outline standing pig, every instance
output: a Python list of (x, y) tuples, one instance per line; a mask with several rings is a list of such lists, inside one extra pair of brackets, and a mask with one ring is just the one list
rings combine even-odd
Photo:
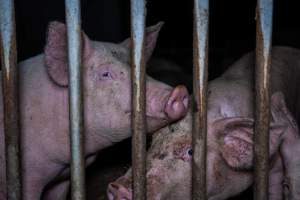
[[(44, 54), (31, 58), (19, 64), (20, 76), (20, 110), (22, 129), (21, 133), (22, 181), (22, 192), (24, 200), (40, 200), (44, 189), (49, 188), (44, 194), (44, 199), (63, 199), (67, 192), (70, 157), (68, 98), (67, 42), (66, 26), (58, 22), (52, 22), (49, 26)], [(85, 142), (85, 156), (88, 164), (95, 158), (95, 154), (100, 150), (130, 136), (131, 103), (130, 66), (130, 39), (118, 44), (91, 41), (83, 32), (83, 79)], [(147, 103), (146, 112), (148, 127), (148, 132), (152, 132), (185, 115), (187, 111), (188, 93), (184, 86), (171, 87), (147, 77), (147, 95), (146, 99)], [(3, 115), (0, 114), (0, 145), (1, 149), (0, 154), (1, 165), (0, 178), (0, 199), (5, 199), (5, 178)], [(148, 61), (154, 48), (158, 34), (162, 24), (160, 23), (146, 29), (146, 43), (145, 56)], [(2, 96), (0, 101), (2, 105)]]
[[(207, 191), (209, 200), (223, 200), (241, 193), (253, 183), (253, 128), (254, 124), (253, 111), (253, 53), (245, 56), (231, 67), (220, 77), (210, 82), (208, 87), (207, 158)], [(283, 200), (283, 195), (287, 195), (289, 199), (296, 200), (300, 199), (300, 143), (298, 127), (294, 117), (299, 121), (299, 105), (300, 55), (300, 51), (295, 49), (283, 47), (274, 47), (272, 55), (272, 76), (271, 83), (272, 87), (271, 110), (270, 139), (270, 161), (269, 192), (270, 200)], [(156, 132), (147, 156), (147, 200), (172, 200), (191, 199), (191, 168), (192, 150), (191, 146), (192, 140), (192, 119), (191, 112), (184, 119), (168, 127), (162, 129)], [(131, 181), (131, 174), (130, 170), (115, 182), (109, 184), (107, 193), (110, 200), (132, 199)]]

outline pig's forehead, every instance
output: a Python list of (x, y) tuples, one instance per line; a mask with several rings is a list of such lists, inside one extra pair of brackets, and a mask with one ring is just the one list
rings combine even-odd
[(153, 136), (153, 140), (152, 144), (155, 145), (167, 145), (171, 143), (177, 143), (177, 141), (186, 141), (187, 143), (191, 141), (192, 133), (192, 114), (191, 109), (186, 116), (181, 120), (164, 128), (163, 128), (156, 132)]
[(107, 42), (103, 42), (93, 41), (93, 48), (98, 52), (104, 56), (109, 57), (114, 57), (114, 59), (121, 60), (125, 62), (128, 62), (129, 57), (130, 59), (129, 53), (130, 53), (128, 49), (121, 45)]

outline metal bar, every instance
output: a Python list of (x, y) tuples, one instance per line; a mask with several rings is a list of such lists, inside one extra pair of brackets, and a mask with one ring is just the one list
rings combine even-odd
[(208, 66), (208, 36), (209, 14), (209, 0), (194, 0), (194, 7), (193, 52), (193, 92), (194, 96), (193, 111), (193, 144), (192, 179), (192, 200), (203, 200), (207, 199), (206, 190), (206, 166), (207, 122), (207, 88)]
[(6, 155), (6, 173), (7, 195), (8, 200), (21, 200), (21, 176), (20, 137), (19, 103), (18, 98), (18, 81), (17, 58), (15, 26), (15, 21), (14, 0), (0, 0), (0, 40), (1, 47), (0, 49), (2, 61), (2, 82), (4, 114), (4, 129), (5, 133)]
[(131, 0), (131, 27), (132, 49), (132, 66), (131, 70), (132, 84), (132, 131), (133, 135), (132, 140), (132, 159), (133, 195), (133, 199), (138, 200), (142, 200), (146, 199), (146, 133), (145, 106), (146, 102), (145, 71), (144, 47), (145, 39), (145, 18), (146, 14), (145, 11), (145, 0)]
[(82, 85), (82, 81), (81, 54), (81, 25), (80, 0), (65, 0), (66, 12), (67, 31), (68, 39), (68, 51), (69, 73), (69, 110), (70, 130), (71, 152), (71, 194), (72, 200), (84, 200), (86, 195), (85, 194), (85, 174), (84, 149), (83, 120), (83, 104)]
[(269, 131), (270, 99), (270, 86), (269, 79), (270, 81), (271, 53), (272, 27), (273, 5), (273, 0), (257, 0), (256, 19), (257, 20), (256, 27), (256, 58), (255, 77), (256, 97), (255, 108), (256, 108), (255, 119), (254, 151), (255, 159), (254, 161), (255, 165), (255, 175), (254, 179), (255, 183), (254, 188), (254, 200), (268, 200), (268, 185), (269, 157)]

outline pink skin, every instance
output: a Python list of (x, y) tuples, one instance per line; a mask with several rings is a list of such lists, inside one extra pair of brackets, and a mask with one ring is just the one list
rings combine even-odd
[[(248, 54), (230, 68), (219, 78), (209, 82), (208, 111), (207, 177), (208, 200), (222, 200), (237, 195), (253, 184), (253, 107), (252, 79), (252, 55)], [(299, 155), (300, 151), (300, 143), (299, 132), (296, 121), (293, 116), (297, 117), (299, 102), (295, 94), (299, 93), (299, 84), (286, 84), (293, 80), (300, 81), (300, 51), (291, 48), (281, 47), (275, 47), (273, 50), (271, 114), (270, 135), (270, 151), (269, 194), (270, 200), (282, 200), (284, 195), (293, 200), (300, 199), (300, 173), (299, 169), (300, 163)], [(184, 119), (156, 132), (147, 156), (147, 200), (172, 200), (191, 199), (191, 138), (192, 124), (191, 112)], [(108, 186), (107, 193), (109, 200), (131, 200), (131, 171), (127, 173)], [(286, 69), (287, 65), (292, 67)]]
[[(21, 134), (23, 196), (23, 200), (38, 200), (42, 198), (42, 193), (45, 187), (50, 189), (44, 192), (43, 199), (65, 199), (68, 187), (70, 154), (69, 145), (68, 96), (67, 52), (66, 27), (63, 23), (53, 22), (49, 26), (44, 54), (26, 60), (19, 65), (20, 73), (20, 88), (22, 135)], [(130, 52), (130, 43), (128, 39), (119, 44), (92, 41), (82, 32), (83, 42), (83, 77), (85, 137), (85, 155), (87, 159), (86, 164), (90, 164), (100, 150), (124, 139), (130, 137), (131, 104), (130, 100), (131, 96), (129, 56)], [(178, 86), (174, 88), (147, 77), (146, 112), (148, 127), (148, 132), (152, 132), (164, 126), (185, 116), (188, 105), (188, 93), (186, 87)], [(1, 165), (0, 178), (0, 197), (5, 196), (5, 172), (4, 159), (3, 116), (0, 114), (0, 145), (1, 149), (0, 154)], [(151, 56), (162, 22), (146, 29), (146, 45), (145, 54), (147, 60)], [(2, 97), (0, 97), (0, 104), (2, 104)]]

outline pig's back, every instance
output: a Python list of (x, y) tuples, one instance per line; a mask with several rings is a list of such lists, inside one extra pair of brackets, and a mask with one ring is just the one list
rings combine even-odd
[(294, 48), (288, 47), (274, 47), (272, 50), (272, 57), (271, 80), (272, 92), (280, 91), (284, 93), (285, 99), (288, 107), (291, 112), (297, 120), (298, 125), (300, 125), (300, 50)]
[[(271, 78), (271, 94), (277, 91), (281, 91), (284, 95), (287, 106), (293, 115), (296, 119), (300, 126), (300, 50), (294, 48), (288, 47), (276, 46), (272, 48), (272, 55)], [(254, 51), (245, 55), (230, 67), (222, 76), (224, 78), (228, 80), (234, 81), (238, 81), (242, 83), (246, 83), (245, 86), (249, 91), (254, 91), (254, 86), (253, 79), (254, 75), (253, 74), (255, 66), (254, 59)]]

